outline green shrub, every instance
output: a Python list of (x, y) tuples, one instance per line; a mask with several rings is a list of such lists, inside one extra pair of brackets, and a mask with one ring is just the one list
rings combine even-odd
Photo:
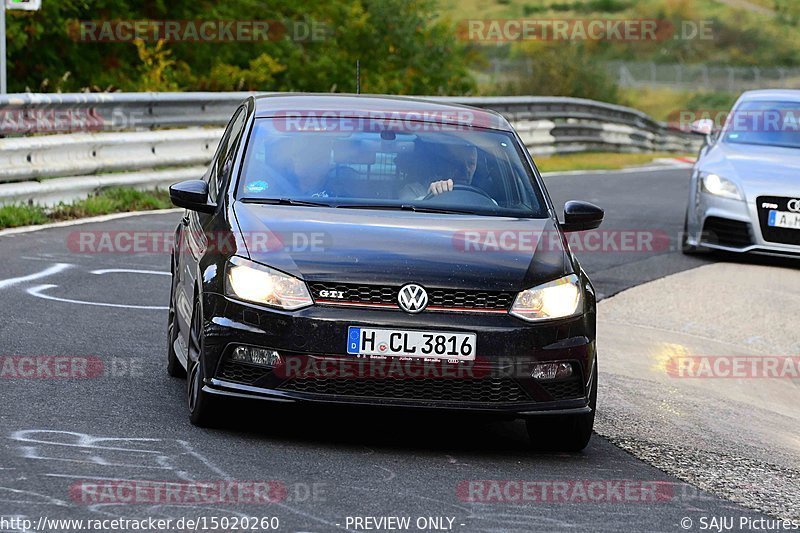
[(529, 75), (527, 69), (514, 80), (500, 86), (501, 94), (580, 97), (615, 103), (622, 103), (617, 85), (602, 65), (595, 61), (584, 43), (542, 43), (538, 42), (519, 48), (515, 54), (516, 58), (529, 63), (532, 71)]

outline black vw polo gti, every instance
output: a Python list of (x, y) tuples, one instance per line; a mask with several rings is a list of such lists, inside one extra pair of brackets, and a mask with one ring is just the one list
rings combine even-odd
[(318, 402), (479, 411), (526, 419), (534, 448), (581, 450), (591, 437), (596, 399), (595, 295), (591, 283), (565, 242), (564, 232), (595, 229), (603, 219), (603, 210), (584, 202), (567, 202), (561, 224), (534, 164), (518, 135), (501, 115), (484, 110), (416, 99), (339, 95), (280, 95), (248, 98), (234, 113), (205, 177), (171, 186), (172, 203), (187, 209), (176, 233), (169, 318), (168, 373), (188, 377), (188, 400), (191, 422), (208, 426), (225, 408), (225, 396), (289, 402)]

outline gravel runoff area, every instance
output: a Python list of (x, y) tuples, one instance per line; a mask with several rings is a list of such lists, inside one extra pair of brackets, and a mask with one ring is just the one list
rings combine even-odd
[[(800, 520), (800, 413), (798, 409), (800, 382), (796, 373), (800, 365), (800, 331), (797, 327), (796, 303), (800, 300), (800, 269), (748, 264), (717, 263), (678, 273), (622, 292), (599, 303), (598, 344), (601, 377), (596, 431), (633, 455), (662, 470), (707, 491), (777, 518)], [(767, 357), (779, 363), (777, 374), (763, 366), (753, 367), (752, 357)], [(737, 361), (747, 361), (735, 371)]]

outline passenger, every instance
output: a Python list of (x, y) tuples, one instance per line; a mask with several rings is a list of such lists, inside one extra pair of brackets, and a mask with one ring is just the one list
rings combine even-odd
[(331, 154), (334, 140), (323, 138), (310, 139), (306, 136), (288, 139), (271, 147), (264, 176), (249, 183), (246, 188), (247, 193), (256, 193), (262, 197), (304, 197), (323, 198), (331, 196), (329, 182), (331, 170)]

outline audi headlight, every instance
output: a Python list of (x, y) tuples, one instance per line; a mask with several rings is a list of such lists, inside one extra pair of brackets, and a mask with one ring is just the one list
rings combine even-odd
[(742, 199), (741, 193), (735, 183), (716, 174), (711, 173), (702, 176), (702, 180), (703, 190), (711, 194), (722, 197), (739, 200)]
[(510, 314), (528, 321), (539, 321), (570, 317), (580, 314), (583, 310), (583, 298), (579, 279), (577, 275), (572, 274), (530, 289), (520, 292), (513, 303)]
[(313, 301), (309, 293), (305, 282), (297, 278), (270, 268), (239, 257), (232, 257), (227, 265), (226, 280), (226, 294), (247, 301), (287, 310), (293, 310), (312, 305)]

